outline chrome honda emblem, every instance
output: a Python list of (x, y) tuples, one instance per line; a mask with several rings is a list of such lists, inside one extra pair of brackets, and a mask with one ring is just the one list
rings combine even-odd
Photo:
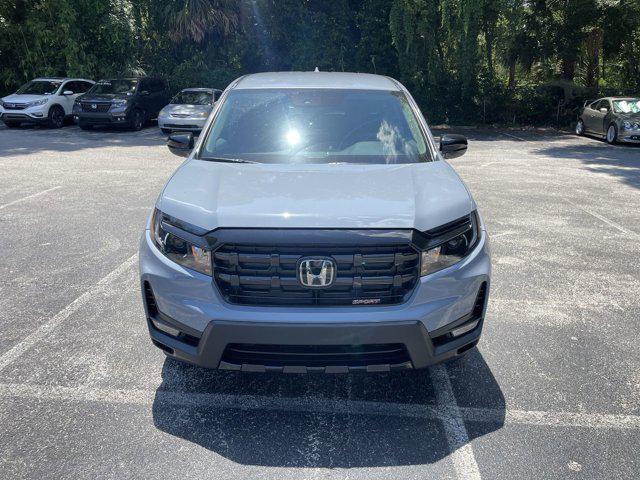
[(298, 265), (298, 278), (301, 285), (310, 288), (326, 288), (331, 286), (334, 282), (336, 271), (336, 265), (333, 259), (326, 257), (307, 257), (300, 259)]
[(97, 110), (97, 104), (93, 103), (92, 105), (91, 103), (91, 108), (95, 110), (96, 108)]

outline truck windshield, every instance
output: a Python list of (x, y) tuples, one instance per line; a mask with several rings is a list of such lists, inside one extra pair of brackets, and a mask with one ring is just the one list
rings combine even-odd
[(118, 79), (116, 80), (102, 80), (95, 84), (89, 93), (94, 94), (113, 94), (134, 93), (139, 80), (127, 79)]
[(263, 163), (358, 163), (372, 164), (425, 162), (432, 160), (425, 136), (415, 115), (405, 96), (400, 92), (363, 90), (313, 89), (250, 89), (230, 91), (204, 142), (199, 158), (203, 160), (238, 160)]
[(21, 87), (16, 93), (18, 94), (47, 95), (51, 95), (55, 93), (60, 86), (62, 82), (56, 81), (47, 81), (38, 80), (34, 81), (31, 81)]
[(626, 99), (622, 100), (613, 100), (613, 108), (615, 113), (640, 113), (640, 99)]
[(172, 104), (195, 105), (211, 105), (213, 102), (213, 96), (211, 92), (201, 91), (182, 91), (173, 98), (170, 103)]

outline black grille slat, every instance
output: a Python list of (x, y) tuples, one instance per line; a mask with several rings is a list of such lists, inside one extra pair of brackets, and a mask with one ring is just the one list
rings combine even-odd
[[(93, 103), (89, 102), (87, 103), (81, 103), (82, 111), (85, 112), (95, 112), (104, 113), (108, 111), (109, 111), (111, 104), (109, 103)], [(92, 108), (92, 105), (96, 105), (96, 108)]]
[[(403, 302), (415, 287), (419, 274), (419, 256), (416, 249), (408, 243), (397, 245), (371, 246), (317, 245), (283, 246), (224, 244), (213, 253), (213, 262), (215, 283), (228, 301), (235, 304), (258, 305), (351, 305), (360, 300), (375, 300), (375, 304), (395, 304)], [(331, 257), (336, 263), (336, 277), (332, 286), (325, 289), (308, 289), (300, 284), (297, 277), (297, 266), (300, 259), (308, 256)]]
[(3, 108), (7, 110), (23, 110), (27, 108), (27, 104), (25, 103), (3, 103)]
[(221, 360), (230, 364), (242, 365), (247, 364), (279, 367), (290, 366), (319, 367), (337, 366), (362, 367), (373, 365), (400, 365), (411, 361), (405, 346), (401, 344), (338, 345), (272, 345), (250, 344), (228, 344)]

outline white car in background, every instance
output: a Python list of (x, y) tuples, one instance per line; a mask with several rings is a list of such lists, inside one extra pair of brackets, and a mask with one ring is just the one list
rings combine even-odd
[(17, 127), (24, 123), (44, 124), (54, 128), (59, 128), (64, 125), (65, 119), (71, 118), (73, 106), (76, 98), (87, 91), (94, 85), (95, 81), (78, 78), (56, 78), (37, 78), (20, 87), (16, 92), (1, 99), (0, 108), (0, 118), (8, 128)]
[(222, 91), (217, 89), (203, 88), (187, 88), (178, 93), (160, 112), (158, 118), (158, 124), (164, 134), (168, 134), (174, 131), (185, 131), (198, 132), (202, 130), (210, 112), (222, 93)]

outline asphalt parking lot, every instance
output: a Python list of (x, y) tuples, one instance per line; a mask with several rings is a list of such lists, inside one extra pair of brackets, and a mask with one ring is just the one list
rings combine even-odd
[(639, 478), (640, 459), (640, 147), (610, 146), (597, 140), (552, 132), (466, 131), (470, 140), (469, 154), (451, 162), (474, 194), (491, 234), (494, 275), (484, 335), (477, 350), (458, 364), (416, 372), (358, 375), (274, 375), (208, 371), (167, 360), (148, 338), (138, 286), (136, 255), (139, 236), (158, 193), (182, 159), (170, 154), (157, 127), (138, 132), (82, 131), (73, 125), (60, 130), (29, 128), (11, 130), (0, 127), (0, 407), (0, 478), (84, 478), (357, 479), (469, 479)]

